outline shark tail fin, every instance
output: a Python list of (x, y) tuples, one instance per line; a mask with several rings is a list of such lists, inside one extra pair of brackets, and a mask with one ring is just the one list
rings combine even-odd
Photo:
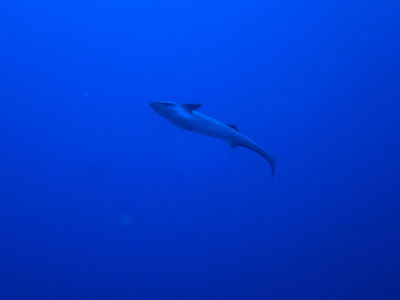
[(272, 182), (274, 181), (275, 167), (276, 158), (272, 158), (270, 162), (272, 170)]
[(272, 182), (274, 181), (275, 167), (276, 158), (273, 158), (267, 154), (264, 150), (259, 147), (260, 146), (253, 147), (249, 145), (243, 144), (237, 144), (232, 142), (228, 143), (230, 144), (232, 148), (236, 148), (238, 146), (244, 147), (254, 151), (259, 154), (265, 159), (268, 161), (271, 167), (272, 175)]

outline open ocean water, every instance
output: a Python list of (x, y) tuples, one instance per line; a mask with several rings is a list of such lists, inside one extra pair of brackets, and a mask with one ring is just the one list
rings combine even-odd
[[(44, 1), (2, 0), (0, 8), (0, 300), (149, 299), (361, 299), (400, 300), (400, 2), (392, 0), (337, 1), (225, 1), (123, 1)], [(201, 103), (200, 112), (236, 126), (277, 159), (274, 183), (267, 161), (245, 148), (233, 149), (225, 142), (179, 129), (157, 115), (148, 104), (153, 101), (169, 101), (177, 103)]]

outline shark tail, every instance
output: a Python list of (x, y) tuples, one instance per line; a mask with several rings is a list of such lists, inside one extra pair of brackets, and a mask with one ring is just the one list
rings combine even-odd
[(272, 176), (272, 181), (274, 180), (275, 168), (275, 164), (276, 158), (273, 158), (268, 155), (261, 147), (255, 144), (251, 145), (243, 144), (233, 144), (232, 142), (231, 146), (234, 148), (237, 146), (239, 146), (250, 149), (250, 150), (254, 151), (260, 155), (269, 162), (270, 166), (271, 166)]
[(275, 167), (276, 158), (272, 158), (269, 162), (270, 162), (272, 171), (272, 182), (274, 181)]
[(266, 159), (269, 163), (271, 167), (272, 177), (272, 181), (274, 181), (275, 170), (275, 166), (276, 158), (273, 158), (268, 155), (264, 150), (260, 150), (262, 151), (257, 152)]

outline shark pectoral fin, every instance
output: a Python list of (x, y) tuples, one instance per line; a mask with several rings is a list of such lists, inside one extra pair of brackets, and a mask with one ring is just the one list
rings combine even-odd
[(183, 104), (182, 107), (183, 107), (190, 112), (195, 110), (199, 108), (200, 106), (201, 108), (201, 104)]

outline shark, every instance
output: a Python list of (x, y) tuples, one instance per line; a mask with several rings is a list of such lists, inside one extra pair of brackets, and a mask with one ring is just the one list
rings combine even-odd
[(177, 104), (170, 102), (157, 101), (155, 102), (150, 102), (150, 107), (157, 113), (178, 127), (194, 132), (227, 141), (232, 148), (235, 148), (239, 146), (249, 149), (260, 155), (269, 162), (272, 172), (272, 179), (275, 172), (275, 159), (268, 155), (264, 149), (254, 141), (244, 134), (234, 125), (222, 122), (197, 111), (202, 105), (200, 104)]

